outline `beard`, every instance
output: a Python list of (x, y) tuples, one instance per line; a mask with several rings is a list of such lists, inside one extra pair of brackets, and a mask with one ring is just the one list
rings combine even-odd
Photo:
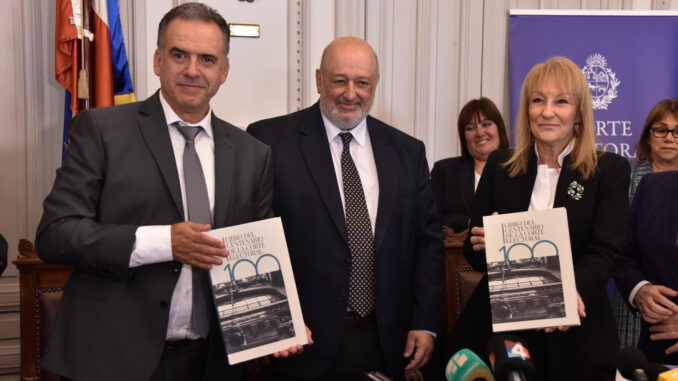
[(360, 113), (355, 117), (347, 119), (340, 117), (337, 107), (337, 103), (347, 103), (361, 105), (361, 101), (357, 99), (355, 101), (349, 102), (340, 96), (335, 100), (326, 101), (321, 98), (319, 105), (323, 115), (333, 123), (337, 127), (342, 130), (349, 130), (355, 127), (368, 115), (372, 105), (372, 103), (366, 104), (365, 107), (360, 107)]

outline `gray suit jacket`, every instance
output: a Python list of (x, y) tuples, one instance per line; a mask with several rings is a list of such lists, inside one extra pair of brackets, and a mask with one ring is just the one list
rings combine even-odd
[[(129, 261), (134, 245), (136, 228), (146, 225), (167, 225), (184, 221), (180, 184), (170, 138), (158, 93), (144, 101), (122, 106), (84, 111), (74, 121), (70, 131), (71, 139), (66, 160), (58, 171), (53, 189), (44, 202), (44, 213), (37, 232), (36, 243), (39, 256), (45, 261), (73, 266), (73, 272), (65, 286), (63, 296), (41, 366), (67, 377), (79, 380), (147, 380), (159, 361), (166, 335), (171, 297), (182, 265), (173, 261), (128, 268)], [(215, 168), (214, 228), (253, 221), (270, 216), (272, 199), (272, 169), (270, 149), (241, 130), (213, 116)], [(227, 366), (216, 317), (213, 315), (207, 375), (206, 379), (224, 379), (224, 374), (233, 372)]]

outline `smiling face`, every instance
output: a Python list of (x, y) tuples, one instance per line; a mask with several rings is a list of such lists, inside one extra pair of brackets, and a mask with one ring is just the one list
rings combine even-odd
[(339, 128), (343, 130), (353, 129), (369, 112), (373, 103), (376, 87), (379, 79), (376, 58), (370, 46), (363, 40), (353, 37), (344, 37), (335, 40), (329, 45), (324, 52), (320, 68), (316, 72), (316, 80), (317, 90), (320, 95), (319, 103), (323, 115)]
[(486, 118), (485, 115), (479, 114), (470, 121), (465, 127), (464, 133), (469, 154), (477, 161), (485, 162), (491, 152), (499, 148), (500, 142), (498, 128), (495, 122)]
[[(650, 150), (653, 166), (657, 167), (663, 170), (678, 170), (678, 138), (673, 137), (671, 132), (668, 132), (666, 136), (662, 138), (655, 137), (651, 130), (650, 132)], [(651, 128), (660, 128), (670, 130), (678, 130), (678, 121), (675, 116), (671, 114), (667, 114), (662, 120), (652, 124)]]
[(197, 123), (204, 117), (209, 109), (209, 101), (216, 93), (222, 83), (226, 80), (229, 66), (225, 48), (225, 43), (222, 32), (215, 23), (174, 18), (167, 26), (162, 43), (155, 53), (154, 58), (154, 71), (160, 78), (162, 95), (176, 113), (185, 121), (191, 123)]
[(553, 80), (547, 79), (535, 85), (529, 96), (529, 122), (530, 130), (538, 146), (546, 147), (557, 154), (563, 151), (575, 134), (575, 124), (579, 122), (577, 102), (572, 93), (556, 85)]

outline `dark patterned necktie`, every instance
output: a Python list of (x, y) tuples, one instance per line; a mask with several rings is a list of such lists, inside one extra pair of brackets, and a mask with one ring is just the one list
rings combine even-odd
[[(183, 126), (179, 124), (175, 124), (186, 140), (183, 158), (183, 166), (188, 214), (188, 221), (204, 224), (212, 224), (212, 219), (206, 184), (199, 158), (195, 149), (195, 137), (203, 127), (197, 126)], [(194, 329), (201, 337), (206, 338), (209, 332), (209, 305), (207, 299), (210, 295), (207, 275), (207, 271), (196, 267), (192, 267), (192, 289), (193, 293), (191, 323)]]
[(349, 306), (362, 317), (366, 316), (374, 307), (374, 242), (371, 224), (366, 205), (365, 196), (359, 175), (349, 149), (352, 138), (352, 133), (339, 133), (343, 143), (341, 159), (342, 176), (345, 202), (345, 215), (349, 247), (351, 254), (351, 268), (349, 298)]

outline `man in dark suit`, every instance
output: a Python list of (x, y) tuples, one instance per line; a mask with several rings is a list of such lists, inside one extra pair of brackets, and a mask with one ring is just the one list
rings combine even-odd
[[(271, 215), (272, 189), (271, 153), (269, 148), (213, 114), (209, 102), (228, 75), (229, 30), (225, 20), (214, 10), (202, 4), (186, 3), (169, 11), (159, 24), (158, 47), (154, 56), (154, 71), (160, 77), (161, 89), (145, 101), (122, 106), (84, 111), (74, 120), (67, 157), (58, 172), (53, 189), (44, 202), (44, 214), (37, 231), (37, 250), (43, 261), (73, 266), (73, 272), (66, 285), (41, 366), (70, 379), (81, 380), (161, 380), (238, 379), (238, 370), (227, 365), (206, 271), (228, 254), (220, 241), (203, 233), (210, 229), (258, 220)], [(200, 223), (188, 221), (200, 205), (207, 211), (207, 219)], [(196, 183), (201, 186), (201, 203), (193, 202)], [(196, 136), (183, 135), (192, 128)]]
[(429, 172), (423, 143), (368, 115), (379, 78), (376, 55), (366, 41), (353, 37), (343, 37), (332, 42), (324, 51), (320, 67), (315, 73), (320, 102), (299, 112), (251, 124), (247, 131), (271, 147), (275, 158), (275, 178), (274, 213), (282, 217), (305, 321), (313, 333), (314, 343), (300, 356), (275, 362), (276, 378), (360, 379), (362, 372), (373, 369), (383, 370), (393, 378), (402, 379), (405, 372), (421, 368), (428, 360), (434, 344), (434, 333), (441, 327), (444, 305), (444, 258), (440, 226), (429, 185)]

